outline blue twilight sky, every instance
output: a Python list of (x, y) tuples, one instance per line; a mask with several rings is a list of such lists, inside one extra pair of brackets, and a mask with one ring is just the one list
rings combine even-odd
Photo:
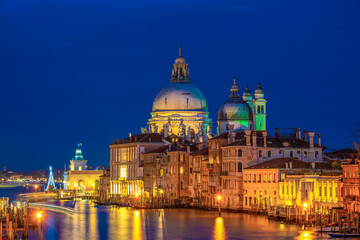
[(178, 53), (178, 46), (182, 46), (184, 55), (189, 64), (192, 82), (200, 88), (207, 99), (211, 117), (216, 123), (218, 109), (228, 97), (233, 77), (237, 77), (239, 86), (242, 92), (248, 82), (252, 92), (255, 88), (260, 77), (268, 104), (268, 131), (273, 135), (275, 127), (299, 127), (322, 134), (322, 143), (331, 148), (350, 147), (352, 140), (350, 132), (360, 120), (359, 102), (360, 76), (360, 1), (273, 0), (201, 1), (188, 0), (184, 1), (48, 0), (2, 0), (0, 6), (0, 164), (16, 170), (46, 169), (50, 163), (57, 168), (70, 160), (79, 141), (83, 143), (84, 153), (91, 166), (109, 165), (109, 145), (113, 138), (126, 138), (129, 132), (133, 134), (140, 132), (140, 127), (145, 126), (150, 115), (152, 103), (158, 91), (169, 82), (172, 65)]

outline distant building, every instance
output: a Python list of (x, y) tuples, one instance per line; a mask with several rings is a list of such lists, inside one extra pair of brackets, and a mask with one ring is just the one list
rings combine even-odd
[(87, 168), (86, 163), (87, 165), (87, 160), (84, 159), (81, 148), (82, 144), (79, 144), (75, 152), (76, 154), (74, 158), (70, 162), (70, 170), (66, 172), (67, 173), (63, 175), (66, 177), (64, 184), (66, 190), (73, 190), (81, 192), (85, 192), (94, 191), (98, 192), (99, 190), (100, 179), (99, 177), (105, 173), (101, 170), (86, 170)]

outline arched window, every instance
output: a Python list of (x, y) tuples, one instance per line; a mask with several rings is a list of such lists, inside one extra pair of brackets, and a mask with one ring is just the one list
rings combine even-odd
[(261, 109), (261, 113), (264, 113), (264, 106), (262, 104)]
[(259, 153), (259, 157), (262, 157), (262, 151), (260, 149)]
[(260, 113), (260, 106), (257, 106), (257, 113)]
[(290, 157), (293, 157), (293, 151), (290, 151)]
[(307, 158), (307, 151), (304, 151), (304, 158)]
[(270, 159), (271, 155), (271, 151), (268, 151), (268, 156)]
[(238, 172), (242, 172), (242, 162), (238, 162)]
[(165, 98), (165, 104), (167, 104), (167, 98)]
[(317, 150), (315, 153), (315, 157), (318, 158), (319, 156), (319, 154)]
[(189, 99), (187, 97), (187, 105), (189, 103)]
[(242, 157), (242, 150), (240, 148), (238, 151), (238, 157)]

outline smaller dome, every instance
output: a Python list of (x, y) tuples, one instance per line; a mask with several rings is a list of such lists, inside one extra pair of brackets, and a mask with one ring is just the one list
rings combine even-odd
[(250, 106), (244, 101), (241, 99), (229, 99), (223, 104), (219, 110), (218, 115), (218, 119), (219, 121), (238, 120), (252, 120), (252, 114)]
[(248, 85), (246, 88), (246, 90), (243, 94), (243, 100), (246, 101), (251, 101), (252, 99), (252, 94), (249, 89)]
[(252, 118), (252, 111), (249, 105), (243, 100), (239, 94), (239, 90), (234, 77), (234, 82), (232, 88), (230, 89), (231, 93), (228, 100), (221, 106), (218, 112), (218, 121), (239, 120), (251, 120)]
[(264, 92), (262, 88), (261, 87), (260, 81), (258, 84), (258, 88), (255, 90), (255, 94), (254, 94), (256, 99), (264, 98)]

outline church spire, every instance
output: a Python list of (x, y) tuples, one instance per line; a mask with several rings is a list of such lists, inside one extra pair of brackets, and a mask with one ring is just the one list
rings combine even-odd
[(190, 78), (189, 74), (188, 65), (186, 62), (185, 58), (182, 55), (182, 49), (183, 48), (179, 47), (179, 56), (175, 59), (175, 63), (173, 64), (173, 68), (170, 82), (173, 83), (188, 83), (190, 82)]

